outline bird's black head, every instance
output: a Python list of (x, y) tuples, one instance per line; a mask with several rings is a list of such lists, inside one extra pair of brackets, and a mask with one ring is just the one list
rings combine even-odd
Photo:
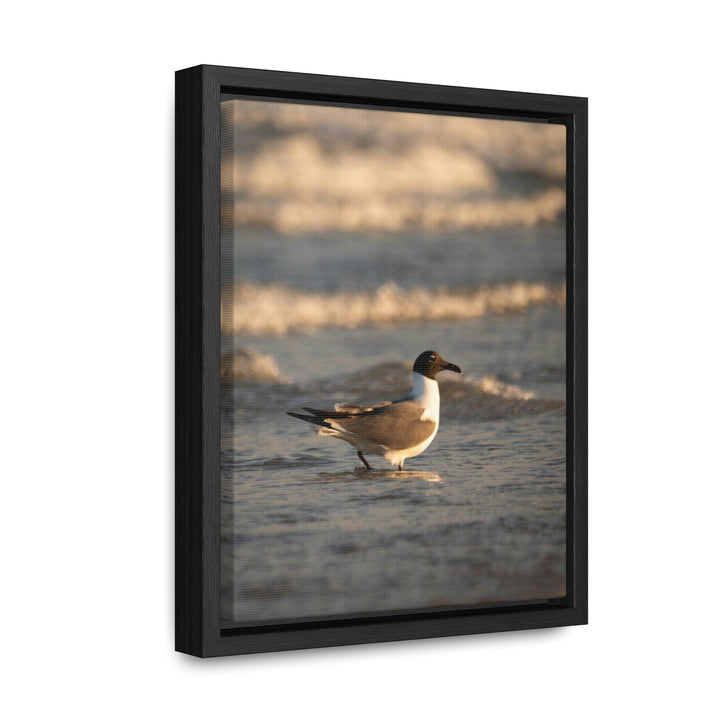
[(458, 366), (448, 362), (435, 351), (429, 350), (420, 354), (415, 361), (413, 368), (413, 372), (419, 373), (431, 379), (435, 379), (436, 374), (444, 370), (448, 370), (459, 373), (463, 372)]

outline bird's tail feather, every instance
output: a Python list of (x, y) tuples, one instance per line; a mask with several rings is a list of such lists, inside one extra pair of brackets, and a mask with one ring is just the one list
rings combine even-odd
[(303, 407), (303, 409), (315, 417), (327, 419), (341, 419), (350, 417), (352, 414), (346, 411), (322, 410), (307, 407)]
[(310, 415), (304, 415), (296, 413), (291, 412), (287, 412), (287, 414), (294, 417), (305, 421), (314, 424), (327, 427), (330, 427), (324, 420), (322, 417)]

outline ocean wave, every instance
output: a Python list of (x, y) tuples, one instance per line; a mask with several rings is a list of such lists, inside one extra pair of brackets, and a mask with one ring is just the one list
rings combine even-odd
[[(270, 356), (262, 356), (264, 361), (256, 365), (247, 362), (248, 355), (257, 355), (244, 347), (236, 352), (235, 367), (245, 366), (244, 370), (233, 377), (225, 375), (224, 382), (234, 381), (234, 406), (241, 409), (246, 416), (258, 413), (264, 416), (263, 422), (271, 422), (290, 410), (308, 405), (331, 408), (338, 402), (369, 404), (405, 397), (411, 388), (410, 378), (411, 364), (396, 362), (381, 363), (369, 369), (346, 375), (294, 383), (278, 373), (268, 374), (266, 367), (277, 367)], [(442, 400), (443, 412), (458, 420), (484, 420), (565, 410), (565, 402), (557, 399), (536, 398), (534, 393), (516, 384), (505, 383), (493, 374), (474, 375), (466, 373), (460, 376), (444, 373), (438, 377)]]
[(222, 353), (220, 361), (220, 373), (221, 381), (256, 382), (272, 382), (281, 383), (287, 381), (280, 372), (273, 357), (269, 355), (265, 355), (248, 348), (239, 348)]
[(441, 198), (433, 199), (419, 195), (395, 197), (381, 192), (368, 197), (361, 195), (344, 200), (308, 197), (296, 198), (287, 196), (270, 199), (237, 199), (232, 207), (235, 226), (262, 227), (289, 234), (301, 232), (342, 232), (365, 231), (400, 232), (421, 228), (429, 232), (494, 229), (512, 227), (533, 227), (541, 223), (558, 220), (565, 213), (566, 201), (564, 188), (554, 187), (528, 196), (501, 197), (470, 200)]
[[(561, 400), (536, 398), (534, 393), (517, 385), (503, 382), (494, 375), (486, 374), (476, 376), (472, 374), (455, 375), (450, 373), (444, 373), (438, 376), (443, 410), (456, 419), (494, 419), (518, 415), (535, 414), (565, 409), (565, 402)], [(347, 377), (321, 381), (301, 390), (310, 397), (321, 400), (324, 394), (328, 408), (338, 401), (369, 403), (390, 399), (398, 399), (405, 396), (409, 390), (410, 363), (386, 362)]]
[(531, 226), (559, 219), (565, 211), (566, 139), (564, 126), (560, 125), (397, 112), (237, 100), (223, 104), (223, 129), (232, 139), (222, 160), (223, 191), (232, 211), (236, 227), (267, 227), (283, 233), (346, 231), (379, 231), (390, 233), (420, 228), (428, 232)]
[[(410, 389), (411, 363), (384, 362), (367, 369), (346, 375), (295, 383), (279, 371), (274, 358), (245, 347), (223, 354), (221, 362), (222, 382), (235, 384), (235, 405), (251, 413), (253, 408), (273, 416), (304, 404), (311, 404), (331, 408), (338, 402), (368, 404), (405, 397)], [(557, 399), (536, 398), (534, 393), (516, 384), (504, 382), (492, 374), (474, 375), (470, 372), (459, 375), (444, 373), (438, 377), (444, 411), (457, 420), (490, 419), (565, 410), (565, 402)], [(262, 392), (262, 401), (258, 400), (257, 392)]]
[(552, 304), (565, 305), (565, 285), (551, 286), (545, 284), (520, 282), (492, 285), (463, 291), (444, 289), (411, 288), (404, 289), (391, 282), (371, 291), (343, 291), (332, 293), (302, 291), (279, 285), (238, 284), (226, 292), (232, 293), (231, 303), (223, 303), (223, 307), (232, 307), (232, 312), (223, 313), (221, 330), (225, 333), (243, 333), (252, 335), (283, 334), (294, 331), (305, 331), (325, 327), (350, 328), (422, 321), (456, 320), (480, 317), (489, 313), (521, 312), (533, 306)]
[(502, 170), (530, 173), (546, 177), (564, 179), (566, 169), (566, 133), (563, 125), (391, 111), (338, 108), (314, 105), (286, 104), (274, 102), (240, 100), (223, 103), (224, 122), (236, 128), (235, 153), (239, 155), (237, 172), (255, 172), (256, 168), (247, 164), (247, 158), (264, 158), (271, 151), (277, 157), (277, 148), (287, 148), (289, 139), (313, 140), (318, 146), (312, 157), (313, 161), (322, 161), (333, 152), (356, 156), (360, 152), (381, 152), (394, 158), (414, 152), (417, 148), (436, 147), (461, 152), (466, 156), (481, 158), (488, 165)]

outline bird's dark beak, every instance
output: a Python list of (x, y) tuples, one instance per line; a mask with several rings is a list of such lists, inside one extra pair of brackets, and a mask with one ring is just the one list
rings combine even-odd
[(462, 374), (462, 371), (460, 367), (452, 363), (446, 363), (445, 367), (442, 369), (447, 370), (449, 370), (458, 373)]

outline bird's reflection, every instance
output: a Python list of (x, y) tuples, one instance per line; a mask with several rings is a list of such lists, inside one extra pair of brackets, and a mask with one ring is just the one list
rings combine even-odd
[(414, 482), (421, 481), (439, 484), (445, 483), (443, 478), (435, 472), (419, 470), (397, 470), (393, 469), (383, 470), (369, 470), (359, 467), (351, 471), (333, 472), (322, 472), (318, 474), (318, 480), (322, 482), (363, 482), (374, 483), (392, 481)]

